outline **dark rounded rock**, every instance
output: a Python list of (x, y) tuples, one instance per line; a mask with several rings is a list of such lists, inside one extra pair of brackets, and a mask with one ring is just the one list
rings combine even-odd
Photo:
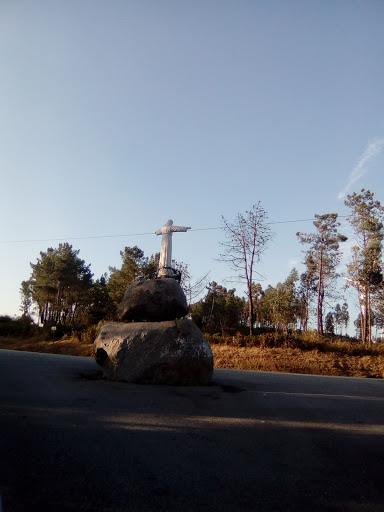
[(95, 353), (95, 357), (96, 363), (100, 365), (100, 366), (104, 366), (104, 365), (108, 359), (108, 356), (107, 352), (102, 348), (98, 348)]
[(115, 322), (103, 325), (95, 341), (96, 360), (103, 369), (104, 378), (112, 380), (150, 384), (185, 385), (205, 385), (210, 383), (213, 372), (213, 357), (211, 349), (202, 332), (188, 317), (177, 320), (161, 322), (119, 323)]
[(178, 282), (171, 278), (148, 280), (135, 283), (129, 287), (125, 293), (122, 301), (117, 310), (117, 315), (120, 320), (126, 322), (146, 322), (157, 322), (171, 320), (185, 316), (188, 312), (188, 307), (185, 295)]

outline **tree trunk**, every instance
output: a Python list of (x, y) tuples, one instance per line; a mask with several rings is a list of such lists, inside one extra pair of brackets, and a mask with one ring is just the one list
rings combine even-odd
[(318, 289), (317, 312), (317, 332), (323, 334), (324, 329), (323, 328), (323, 301), (324, 297), (323, 276), (323, 254), (321, 250), (319, 268), (318, 285)]
[(249, 328), (249, 332), (251, 336), (253, 334), (254, 314), (253, 301), (252, 297), (251, 290), (249, 287), (249, 294), (248, 292), (249, 298), (248, 303), (249, 311), (248, 309)]
[(322, 334), (324, 333), (323, 318), (323, 307), (324, 295), (324, 291), (319, 288), (318, 296), (317, 315), (317, 328), (318, 332)]
[(367, 341), (367, 333), (368, 335), (367, 328), (367, 294), (366, 292), (362, 293), (361, 294), (359, 289), (360, 314), (361, 338), (362, 343), (365, 344)]
[(367, 293), (367, 312), (366, 316), (367, 330), (367, 341), (370, 346), (372, 345), (372, 324), (371, 320), (372, 320), (371, 316), (372, 312), (371, 305), (371, 295), (369, 290)]

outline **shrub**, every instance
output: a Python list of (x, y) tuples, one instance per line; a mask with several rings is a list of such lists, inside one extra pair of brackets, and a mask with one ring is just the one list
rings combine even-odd
[(0, 316), (0, 336), (7, 337), (14, 337), (18, 338), (31, 336), (33, 332), (36, 327), (33, 323), (30, 317), (24, 316), (14, 319), (9, 316)]
[(86, 330), (81, 333), (81, 342), (89, 344), (95, 343), (94, 342), (97, 336), (99, 330), (98, 325), (90, 325)]

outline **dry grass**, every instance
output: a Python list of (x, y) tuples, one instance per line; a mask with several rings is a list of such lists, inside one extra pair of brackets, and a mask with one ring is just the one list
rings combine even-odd
[[(376, 354), (362, 355), (357, 355), (335, 351), (327, 352), (316, 350), (304, 350), (297, 348), (262, 348), (258, 346), (243, 347), (215, 344), (211, 344), (216, 368), (221, 368), (262, 371), (325, 375), (384, 378), (384, 352), (380, 351)], [(5, 349), (78, 356), (93, 357), (94, 353), (94, 344), (72, 341), (46, 341), (24, 340), (12, 338), (0, 338), (0, 349)]]
[(249, 347), (237, 347), (222, 345), (211, 345), (214, 356), (215, 368), (225, 368), (264, 371), (309, 374), (343, 376), (384, 378), (384, 354), (358, 356), (332, 352), (321, 352), (317, 350), (305, 351), (295, 348), (271, 348)]
[(22, 340), (14, 338), (0, 338), (0, 349), (4, 349), (24, 351), (44, 353), (90, 357), (94, 356), (94, 351), (93, 344), (88, 344), (70, 341), (46, 341), (26, 340)]

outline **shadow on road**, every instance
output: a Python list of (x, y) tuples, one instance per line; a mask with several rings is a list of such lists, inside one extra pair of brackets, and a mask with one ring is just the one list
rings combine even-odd
[(4, 512), (32, 510), (147, 511), (151, 510), (172, 511), (250, 510), (273, 511), (307, 510), (324, 511), (382, 511), (384, 499), (381, 474), (384, 458), (384, 394), (381, 381), (215, 370), (213, 385), (205, 387), (144, 386), (105, 381), (97, 377), (98, 369), (91, 359), (20, 353), (16, 356), (0, 350), (0, 403), (1, 407), (0, 484)]

